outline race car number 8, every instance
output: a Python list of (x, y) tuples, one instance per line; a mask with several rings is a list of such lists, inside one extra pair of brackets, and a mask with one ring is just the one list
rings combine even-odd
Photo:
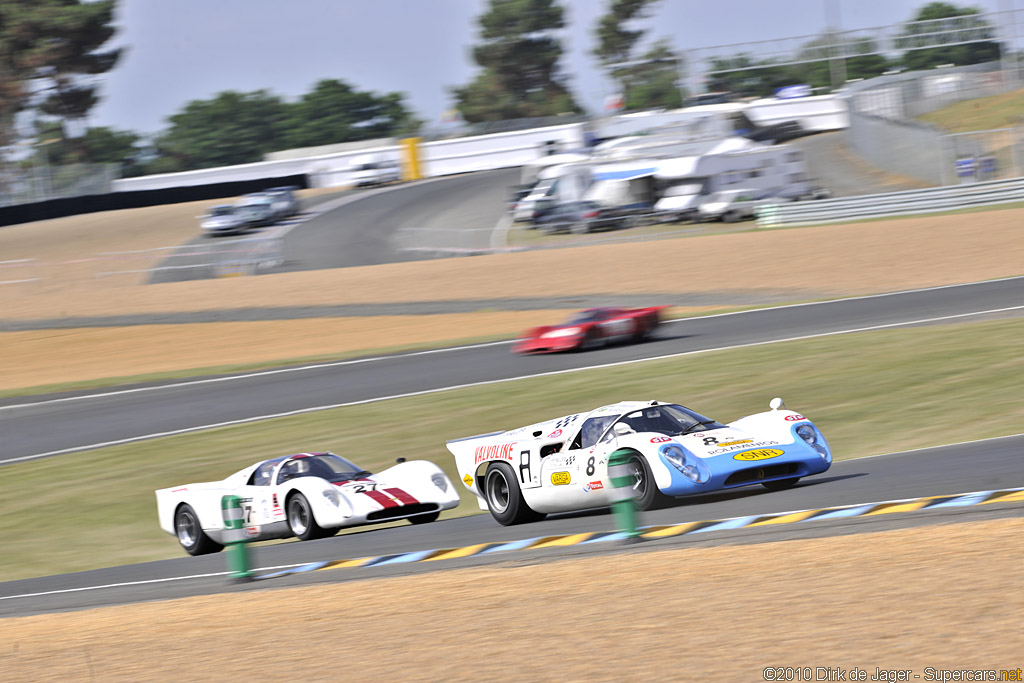
[(595, 472), (595, 459), (592, 455), (588, 460), (586, 472), (587, 476), (592, 476)]

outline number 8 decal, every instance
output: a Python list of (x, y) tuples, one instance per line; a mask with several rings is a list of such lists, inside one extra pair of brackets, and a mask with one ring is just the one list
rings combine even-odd
[(587, 466), (586, 472), (587, 476), (593, 476), (595, 472), (595, 457), (591, 456), (588, 461)]

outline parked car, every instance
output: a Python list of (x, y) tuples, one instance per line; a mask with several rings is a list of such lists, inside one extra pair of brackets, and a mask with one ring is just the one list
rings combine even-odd
[(300, 208), (300, 203), (294, 192), (299, 189), (297, 186), (282, 186), (267, 189), (263, 193), (272, 198), (272, 207), (276, 217), (279, 220), (291, 217), (299, 212)]
[(608, 208), (591, 201), (578, 201), (552, 205), (541, 204), (535, 212), (532, 222), (533, 226), (548, 234), (565, 233), (581, 234), (604, 230), (614, 230), (622, 227), (625, 217), (624, 213), (618, 208)]
[(274, 209), (274, 200), (272, 196), (262, 192), (246, 194), (237, 200), (234, 206), (240, 217), (249, 228), (273, 224), (277, 219)]
[(614, 454), (628, 463), (631, 484), (628, 490), (638, 508), (645, 510), (659, 507), (679, 497), (759, 484), (772, 492), (794, 486), (801, 478), (828, 471), (834, 456), (820, 429), (804, 415), (785, 409), (781, 398), (771, 400), (769, 410), (723, 424), (678, 404), (655, 401), (626, 401), (512, 430), (452, 440), (447, 443), (463, 483), (499, 524), (509, 525), (538, 520), (548, 514), (604, 507), (619, 499), (624, 491), (614, 488), (608, 462)]
[(542, 326), (528, 330), (513, 348), (514, 352), (524, 354), (579, 350), (625, 341), (644, 341), (659, 326), (663, 305), (643, 308), (593, 308), (582, 311), (563, 323), (551, 326)]
[(205, 214), (199, 216), (200, 226), (205, 234), (212, 235), (236, 233), (243, 231), (248, 227), (244, 219), (238, 212), (235, 207), (229, 204), (222, 204), (211, 207)]
[(724, 222), (733, 222), (755, 218), (760, 207), (772, 204), (778, 204), (792, 202), (794, 198), (760, 195), (750, 190), (737, 189), (718, 192), (710, 195), (699, 205), (698, 212), (699, 220), (704, 221), (720, 220)]
[(401, 171), (397, 159), (375, 155), (366, 155), (354, 158), (351, 163), (351, 181), (356, 187), (377, 185), (392, 182), (396, 182), (401, 179)]
[(457, 507), (460, 497), (452, 483), (436, 464), (423, 460), (409, 461), (399, 458), (397, 464), (374, 475), (346, 459), (332, 453), (300, 453), (257, 462), (220, 481), (186, 484), (156, 491), (159, 524), (164, 531), (177, 537), (184, 550), (193, 556), (221, 551), (225, 540), (221, 498), (228, 495), (241, 497), (245, 539), (256, 540), (295, 537), (306, 540), (334, 535), (340, 528), (405, 519), (414, 524), (427, 523), (437, 519), (441, 511)]

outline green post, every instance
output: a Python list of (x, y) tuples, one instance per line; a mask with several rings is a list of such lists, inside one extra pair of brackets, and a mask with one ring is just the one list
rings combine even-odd
[(634, 457), (629, 451), (614, 451), (609, 458), (608, 467), (610, 483), (613, 490), (613, 498), (612, 507), (615, 518), (620, 531), (626, 534), (624, 543), (634, 543), (643, 540), (637, 528), (637, 512), (632, 493), (632, 486), (636, 479), (635, 466), (631, 464)]
[(243, 514), (240, 497), (236, 495), (227, 495), (222, 497), (222, 515), (224, 523), (224, 544), (228, 546), (227, 551), (227, 564), (232, 580), (238, 582), (251, 580), (252, 574), (249, 568), (248, 548), (245, 539), (243, 527)]

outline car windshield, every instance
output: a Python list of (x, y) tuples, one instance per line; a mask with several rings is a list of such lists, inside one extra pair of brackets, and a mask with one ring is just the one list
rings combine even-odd
[(212, 216), (222, 216), (231, 215), (234, 211), (234, 207), (228, 205), (226, 206), (218, 206), (211, 209), (209, 213)]
[(668, 436), (676, 436), (690, 432), (722, 428), (724, 425), (708, 418), (680, 405), (657, 405), (630, 412), (619, 419), (616, 424), (625, 424), (632, 432), (651, 432), (658, 433)]
[(577, 325), (597, 321), (603, 319), (605, 316), (604, 311), (600, 309), (590, 309), (580, 312), (565, 322), (566, 325)]
[(282, 483), (290, 479), (310, 476), (319, 477), (333, 483), (339, 483), (370, 474), (354, 464), (339, 456), (330, 453), (324, 454), (296, 456), (291, 459), (282, 466), (278, 476), (278, 483)]

